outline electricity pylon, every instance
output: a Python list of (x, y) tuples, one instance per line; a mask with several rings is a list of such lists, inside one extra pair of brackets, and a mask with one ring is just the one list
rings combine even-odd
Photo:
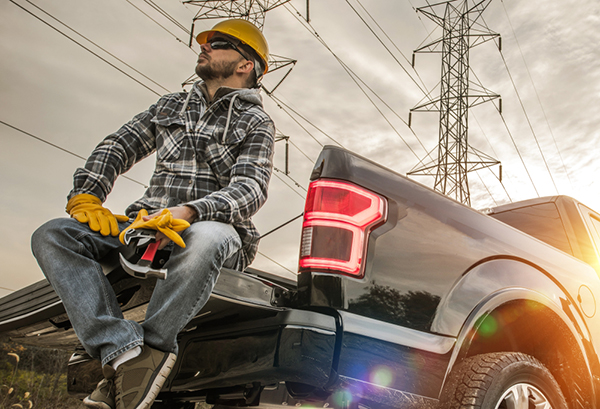
[[(498, 37), (499, 34), (491, 32), (480, 17), (492, 0), (449, 0), (416, 9), (443, 28), (442, 37), (415, 50), (414, 53), (442, 53), (442, 75), (439, 98), (432, 99), (427, 95), (427, 101), (419, 104), (410, 110), (411, 114), (418, 111), (439, 112), (439, 143), (437, 147), (437, 158), (425, 164), (423, 159), (407, 174), (411, 175), (435, 175), (434, 189), (470, 206), (470, 194), (467, 173), (495, 165), (501, 162), (470, 146), (468, 142), (468, 109), (472, 107), (500, 97), (483, 87), (469, 81), (469, 49)], [(471, 160), (468, 156), (476, 156), (477, 160)]]
[(182, 3), (201, 7), (192, 21), (207, 19), (217, 19), (226, 17), (231, 18), (239, 18), (246, 19), (252, 22), (261, 29), (263, 28), (266, 12), (290, 1), (291, 0), (187, 0)]

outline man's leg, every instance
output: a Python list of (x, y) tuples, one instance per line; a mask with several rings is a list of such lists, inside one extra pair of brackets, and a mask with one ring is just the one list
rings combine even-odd
[(98, 261), (111, 250), (121, 246), (118, 237), (104, 236), (89, 229), (88, 225), (69, 218), (62, 218), (49, 221), (40, 227), (32, 236), (32, 250), (42, 270), (61, 299), (77, 335), (87, 352), (96, 359), (101, 359), (103, 365), (122, 353), (143, 344), (143, 331), (138, 323), (124, 319), (116, 297)]
[(168, 270), (167, 280), (158, 280), (146, 313), (146, 319), (142, 325), (144, 332), (144, 342), (154, 348), (167, 352), (177, 353), (176, 336), (207, 302), (223, 265), (234, 267), (241, 248), (241, 241), (239, 235), (231, 225), (212, 221), (195, 222), (181, 234), (186, 244), (185, 248), (175, 247), (166, 266)]
[(145, 320), (142, 326), (144, 330), (144, 346), (140, 355), (120, 365), (115, 371), (108, 365), (104, 368), (105, 378), (114, 379), (116, 390), (116, 409), (147, 408), (151, 406), (155, 398), (160, 391), (175, 362), (177, 350), (176, 337), (179, 332), (197, 313), (205, 304), (214, 286), (221, 268), (226, 261), (233, 262), (241, 247), (241, 240), (232, 225), (208, 221), (194, 223), (181, 233), (187, 248), (175, 247), (167, 264), (168, 274), (166, 280), (158, 280), (148, 307)]

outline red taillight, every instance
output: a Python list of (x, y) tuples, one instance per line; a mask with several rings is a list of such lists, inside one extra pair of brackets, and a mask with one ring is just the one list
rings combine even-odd
[(356, 277), (362, 277), (365, 252), (368, 236), (371, 230), (385, 219), (385, 200), (376, 194), (355, 185), (345, 182), (325, 180), (318, 180), (311, 183), (307, 196), (304, 217), (299, 265), (301, 270), (312, 269), (324, 271), (336, 271)]

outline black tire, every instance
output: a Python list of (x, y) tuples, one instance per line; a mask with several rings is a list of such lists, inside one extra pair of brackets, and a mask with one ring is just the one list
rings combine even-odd
[[(502, 409), (514, 407), (522, 408), (545, 407), (541, 403), (549, 402), (551, 409), (567, 409), (567, 404), (558, 384), (548, 370), (537, 359), (521, 353), (503, 352), (478, 355), (466, 359), (452, 370), (441, 395), (439, 409)], [(519, 394), (527, 396), (527, 401), (515, 406), (509, 405)]]

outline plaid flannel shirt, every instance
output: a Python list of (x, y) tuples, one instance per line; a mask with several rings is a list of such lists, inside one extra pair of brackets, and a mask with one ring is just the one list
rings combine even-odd
[(74, 187), (68, 198), (81, 193), (93, 194), (104, 201), (111, 190), (117, 176), (129, 170), (135, 163), (156, 152), (156, 167), (145, 194), (127, 208), (126, 213), (131, 218), (143, 207), (150, 213), (170, 206), (185, 205), (194, 207), (198, 213), (198, 221), (211, 220), (232, 224), (241, 238), (245, 267), (254, 259), (258, 246), (259, 233), (250, 219), (265, 202), (273, 165), (274, 137), (275, 130), (273, 120), (263, 111), (261, 98), (257, 90), (244, 89), (232, 91), (209, 104), (196, 83), (190, 93), (177, 93), (165, 95), (147, 110), (139, 114), (117, 131), (106, 138), (96, 147), (83, 168), (78, 168), (74, 175)]

